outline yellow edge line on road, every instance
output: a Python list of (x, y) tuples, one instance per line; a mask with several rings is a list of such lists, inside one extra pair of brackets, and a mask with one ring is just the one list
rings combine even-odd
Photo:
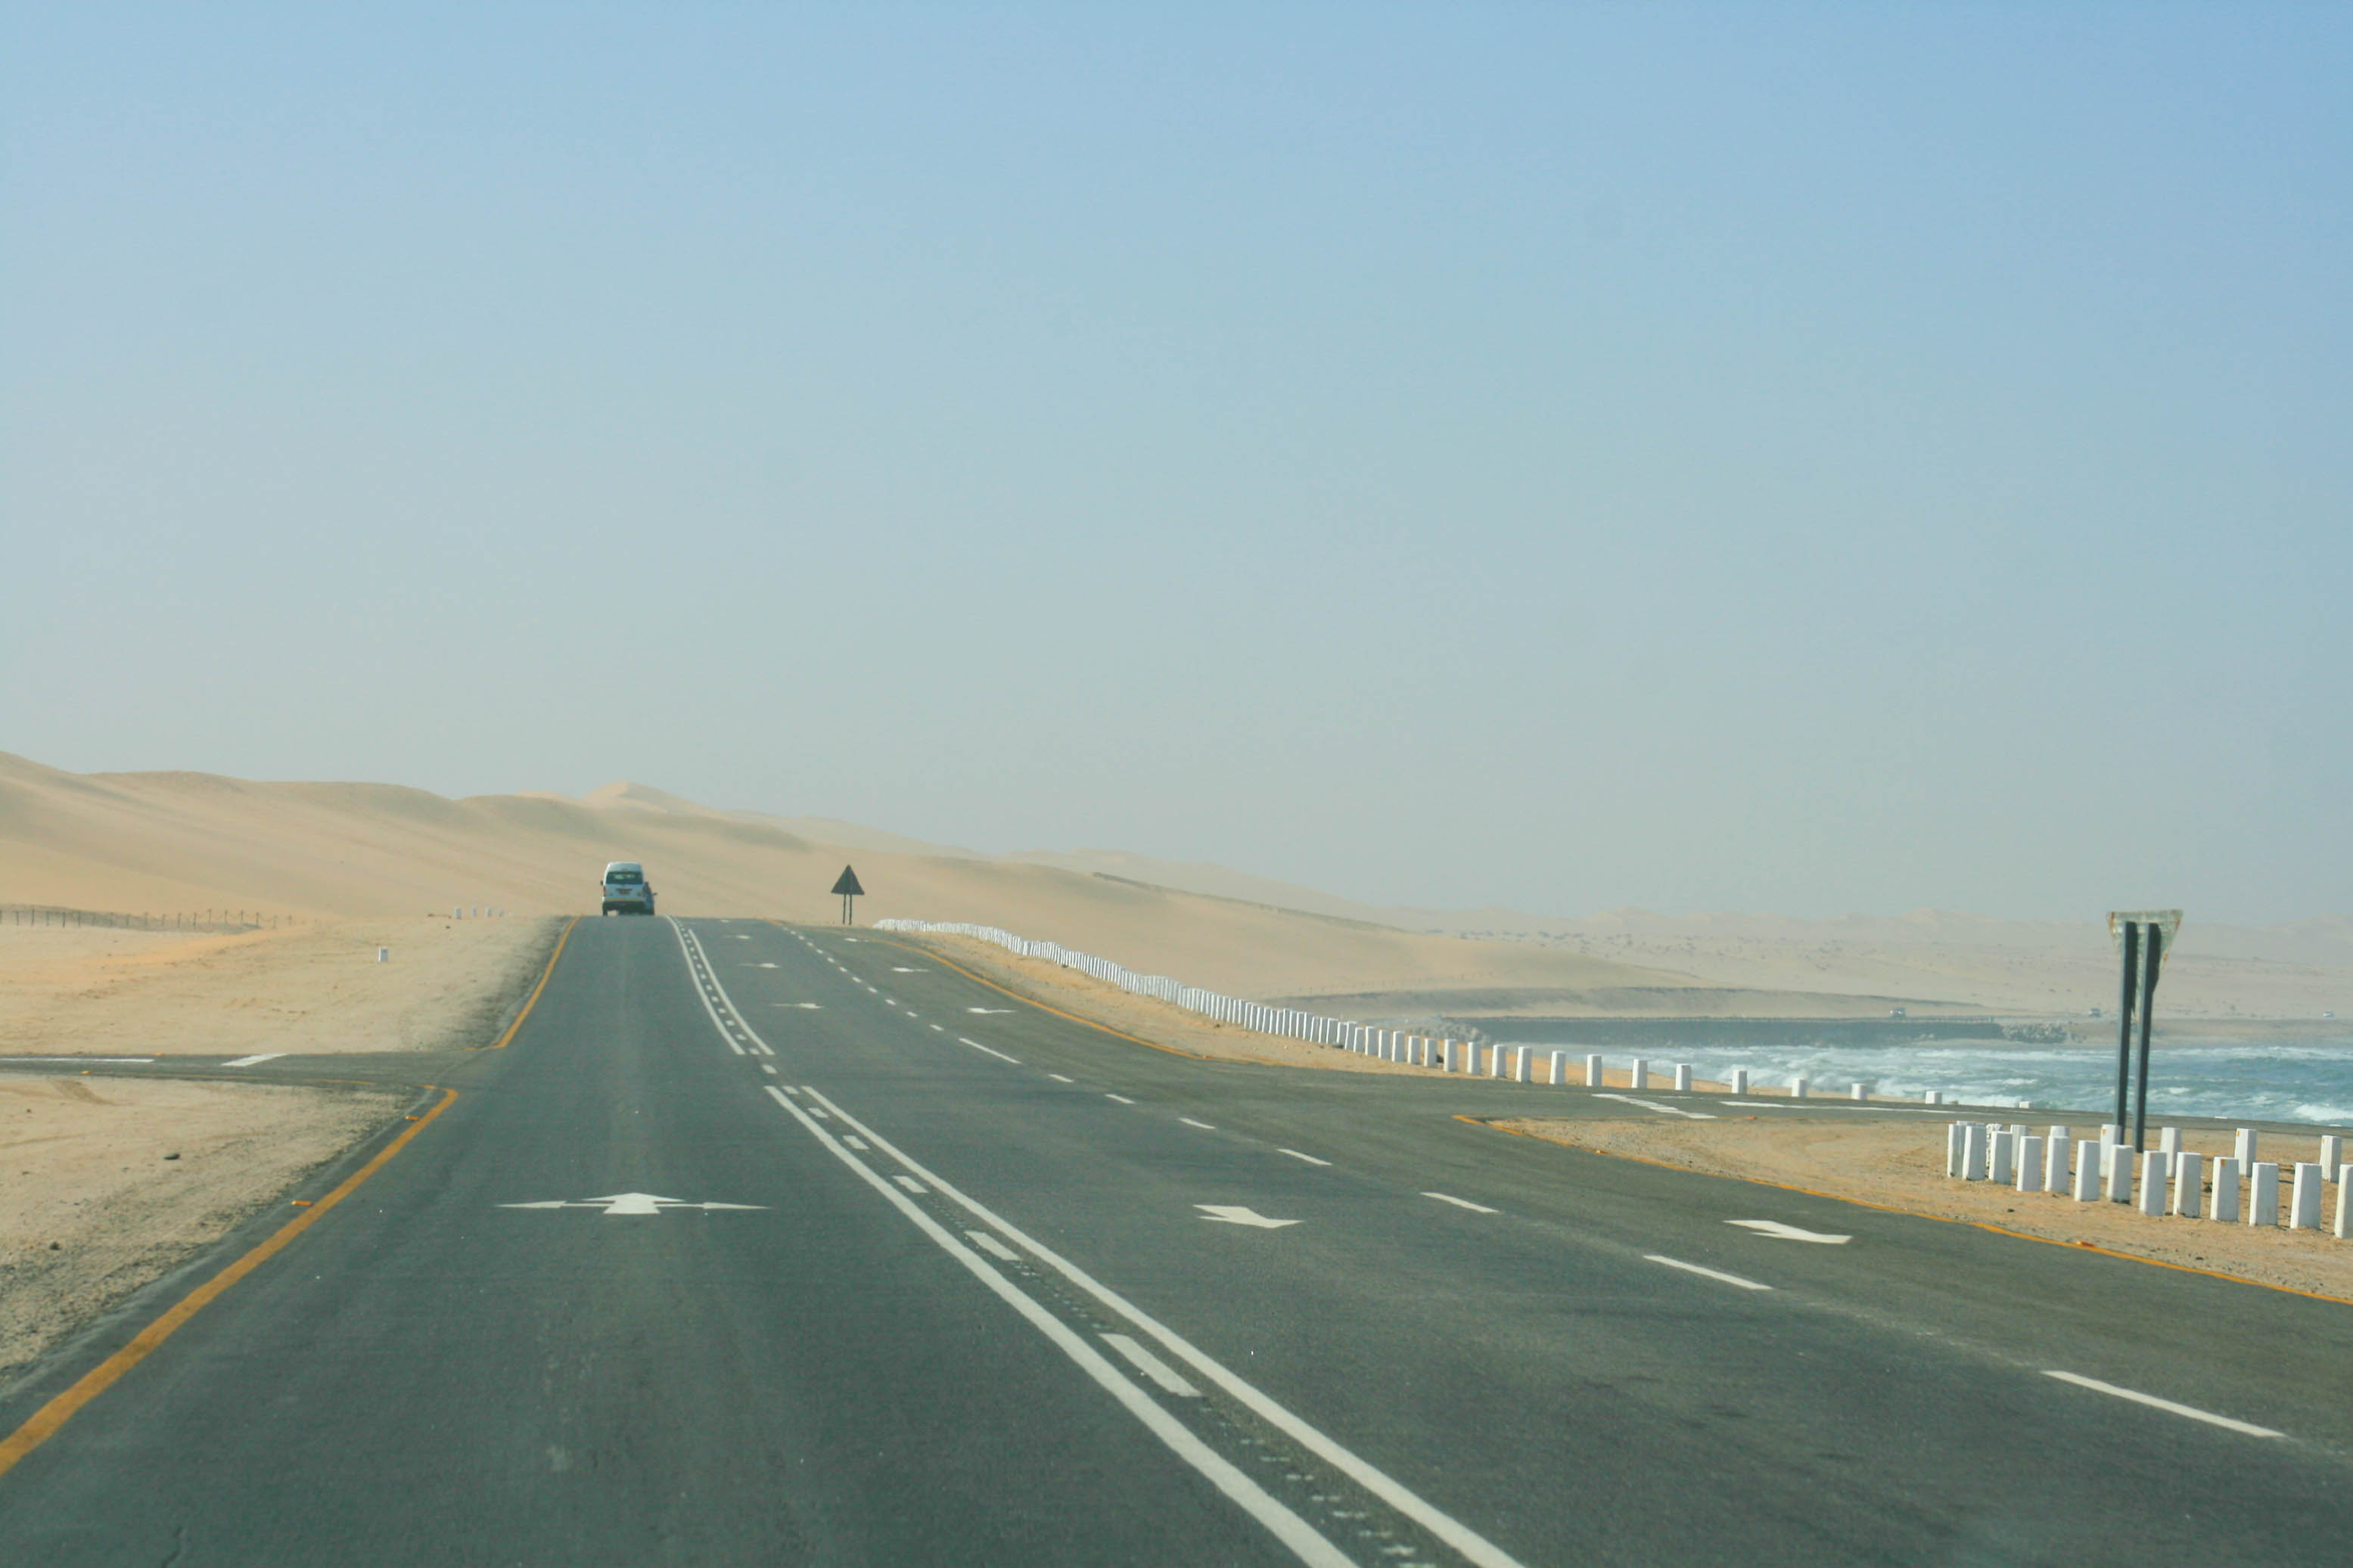
[(1968, 1226), (1998, 1235), (2078, 1251), (2087, 1251), (2111, 1258), (2353, 1307), (2353, 1300), (2115, 1250), (2090, 1242), (2063, 1240), (2016, 1231), (1990, 1223), (1923, 1212), (1752, 1176), (1737, 1176), (1629, 1153), (1590, 1149), (1500, 1126), (1485, 1119), (1457, 1113), (1455, 1121), (1581, 1152), (1651, 1164), (1660, 1168), (1748, 1183), (1876, 1210), (1938, 1222)]
[(151, 1354), (197, 1312), (289, 1244), (389, 1162), (459, 1097), (457, 1089), (443, 1088), (441, 1100), (339, 1185), (153, 1321), (135, 1337), (55, 1397), (0, 1443), (0, 1477), (5, 1474), (62, 1427), (72, 1416)]
[(539, 979), (515, 1019), (491, 1047), (474, 1048), (502, 1049), (510, 1044), (536, 1004), (552, 976), (560, 957), (581, 917), (575, 916), (567, 923)]
[[(1197, 1061), (1216, 1059), (1125, 1033), (1103, 1024), (1062, 1010), (1015, 992), (957, 963), (934, 950), (920, 948), (886, 938), (865, 938), (931, 959), (987, 987), (1027, 1005), (1117, 1038)], [(780, 929), (786, 929), (781, 921), (771, 921)]]

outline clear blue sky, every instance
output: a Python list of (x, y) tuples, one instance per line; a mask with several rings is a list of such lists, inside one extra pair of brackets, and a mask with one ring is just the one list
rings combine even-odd
[(638, 779), (717, 804), (834, 815), (981, 848), (1115, 847), (1226, 863), (1379, 901), (1841, 912), (1937, 906), (2059, 918), (2158, 901), (2248, 922), (2353, 909), (2352, 552), (2353, 12), (2340, 6), (1331, 6), (8, 7), (0, 39), (0, 746), (61, 766), (399, 780), (457, 795)]

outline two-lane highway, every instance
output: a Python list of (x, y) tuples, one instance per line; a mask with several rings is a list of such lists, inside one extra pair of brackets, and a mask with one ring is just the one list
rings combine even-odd
[[(2341, 1408), (2353, 1308), (1509, 1137), (1465, 1119), (1531, 1110), (1514, 1086), (1202, 1062), (1016, 1002), (913, 943), (832, 929), (664, 919), (584, 922), (511, 1047), (467, 1066), (455, 1101), (331, 1215), (235, 1284), (0, 1479), (0, 1563), (1435, 1563), (2341, 1561), (2353, 1532)], [(0, 1405), (11, 1430), (83, 1369), (61, 1364)], [(1546, 1104), (1626, 1114), (1569, 1090)]]

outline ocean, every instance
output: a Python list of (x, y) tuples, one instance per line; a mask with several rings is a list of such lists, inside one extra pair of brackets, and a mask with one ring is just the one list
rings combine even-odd
[[(1779, 1087), (1803, 1075), (1816, 1096), (1845, 1098), (1855, 1081), (1869, 1083), (1874, 1092), (1918, 1099), (1927, 1089), (1942, 1089), (1947, 1100), (1978, 1105), (2057, 1110), (2095, 1114), (2104, 1121), (2115, 1110), (2116, 1048), (1966, 1041), (1833, 1044), (1716, 1042), (1642, 1047), (1653, 1067), (1688, 1061), (1699, 1078), (1723, 1080), (1734, 1068), (1746, 1068), (1754, 1087)], [(2174, 1116), (2353, 1125), (2353, 1049), (2337, 1042), (2243, 1044), (2159, 1039), (2151, 1052), (2148, 1113), (2152, 1123)], [(1507, 1045), (1527, 1044), (1542, 1051), (1568, 1050), (1577, 1068), (1587, 1051), (1600, 1050), (1611, 1068), (1622, 1068), (1638, 1051), (1623, 1043), (1575, 1045), (1567, 1038), (1575, 1026), (1547, 1019), (1515, 1040), (1510, 1020), (1486, 1020), (1488, 1032)]]

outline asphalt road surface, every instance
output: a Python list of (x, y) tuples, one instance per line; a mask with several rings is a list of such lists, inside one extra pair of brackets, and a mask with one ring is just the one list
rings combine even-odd
[[(449, 1057), (259, 1061), (247, 1076), (432, 1078), (396, 1153), (156, 1343), (151, 1323), (297, 1211), (280, 1210), (153, 1291), (0, 1400), (0, 1434), (16, 1431), (147, 1330), (147, 1352), (0, 1477), (0, 1564), (757, 1564), (2343, 1563), (2353, 1559), (2353, 1307), (1757, 1185), (1587, 1154), (1482, 1127), (1482, 1114), (1646, 1113), (1576, 1090), (1213, 1063), (1131, 1042), (1007, 997), (911, 944), (836, 929), (667, 919), (583, 921), (509, 1048)], [(381, 1148), (320, 1179), (323, 1194)]]

